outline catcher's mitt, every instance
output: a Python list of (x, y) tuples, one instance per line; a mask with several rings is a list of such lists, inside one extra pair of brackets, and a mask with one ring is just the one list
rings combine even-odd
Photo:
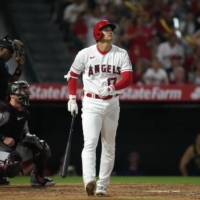
[(14, 48), (15, 57), (16, 61), (24, 62), (25, 56), (25, 52), (23, 43), (19, 40), (14, 39), (12, 42), (13, 50)]

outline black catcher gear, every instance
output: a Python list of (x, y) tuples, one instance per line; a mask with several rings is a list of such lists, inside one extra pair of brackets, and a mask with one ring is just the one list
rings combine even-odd
[(10, 153), (7, 160), (6, 165), (6, 176), (12, 178), (19, 174), (19, 173), (22, 169), (22, 159), (19, 153), (15, 151), (14, 151)]
[(4, 161), (0, 161), (2, 162), (1, 169), (2, 171), (3, 169), (3, 177), (8, 177), (12, 178), (19, 174), (19, 173), (22, 169), (22, 159), (20, 155), (17, 151), (12, 151), (8, 156), (8, 158)]
[(40, 177), (44, 176), (44, 172), (46, 165), (47, 162), (51, 155), (51, 151), (48, 145), (44, 140), (40, 140), (36, 135), (32, 135), (29, 133), (27, 133), (25, 137), (22, 141), (21, 143), (23, 147), (24, 146), (27, 147), (31, 149), (33, 154), (33, 163), (35, 164), (34, 168), (34, 172), (38, 174)]
[(29, 104), (29, 98), (30, 92), (29, 90), (30, 86), (26, 81), (22, 80), (18, 81), (16, 81), (10, 84), (8, 87), (7, 91), (8, 95), (16, 95), (18, 97), (19, 101), (21, 101), (23, 105), (24, 105), (28, 106)]
[(40, 151), (38, 152), (42, 151), (43, 147), (43, 146), (42, 144), (37, 136), (33, 134), (27, 133), (25, 137), (22, 141), (22, 143), (21, 141), (22, 146), (29, 147), (31, 150), (36, 151)]
[(44, 172), (45, 170), (46, 164), (51, 155), (51, 151), (48, 145), (44, 140), (40, 140), (41, 143), (43, 147), (42, 151), (38, 153), (36, 152), (34, 152), (33, 159), (34, 164), (35, 164), (34, 168), (34, 172), (38, 174), (40, 176), (44, 176)]
[(0, 39), (0, 47), (3, 47), (10, 50), (11, 51), (13, 52), (11, 53), (14, 53), (13, 44), (12, 46), (12, 41), (9, 37), (8, 35), (6, 36), (2, 39)]

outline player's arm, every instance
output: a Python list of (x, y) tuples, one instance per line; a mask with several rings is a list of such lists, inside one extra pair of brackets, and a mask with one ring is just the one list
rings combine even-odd
[(27, 133), (29, 133), (28, 121), (26, 121), (24, 125), (23, 130), (22, 138), (24, 138), (25, 137)]
[(192, 145), (188, 147), (181, 159), (179, 166), (180, 171), (183, 176), (188, 176), (188, 173), (186, 167), (190, 160), (193, 158), (194, 154), (194, 152), (193, 154), (194, 150), (193, 145)]
[(12, 75), (8, 78), (8, 82), (11, 82), (18, 81), (20, 76), (21, 76), (24, 64), (25, 64), (25, 52), (23, 43), (19, 40), (14, 39), (13, 42), (13, 46), (15, 53), (15, 59), (18, 65), (16, 69)]
[(75, 114), (78, 114), (78, 107), (76, 101), (76, 96), (78, 84), (78, 78), (79, 74), (74, 73), (76, 72), (70, 71), (69, 71), (67, 76), (68, 84), (69, 96), (68, 107), (68, 111), (73, 115), (75, 111)]
[(125, 88), (131, 85), (132, 83), (132, 71), (126, 71), (121, 73), (122, 77), (122, 79), (117, 83), (113, 85), (114, 89), (116, 90), (120, 90)]
[[(5, 104), (0, 104), (0, 126), (2, 126), (9, 120), (10, 114), (8, 111), (6, 106), (3, 105)], [(13, 138), (8, 137), (0, 132), (0, 141), (4, 143), (6, 145), (10, 147), (14, 146), (15, 142)]]

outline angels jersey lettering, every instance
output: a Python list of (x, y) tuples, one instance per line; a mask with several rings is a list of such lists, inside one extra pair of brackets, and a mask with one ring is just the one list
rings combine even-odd
[[(84, 90), (90, 93), (97, 94), (100, 89), (105, 86), (113, 85), (121, 80), (121, 73), (127, 71), (132, 71), (132, 66), (128, 55), (126, 51), (125, 50), (114, 45), (112, 45), (112, 49), (107, 53), (103, 54), (97, 49), (97, 45), (96, 44), (91, 46), (80, 51), (79, 52), (76, 57), (72, 65), (71, 69), (74, 73), (79, 74), (83, 73), (83, 78)], [(121, 92), (119, 91), (115, 91), (116, 94)]]

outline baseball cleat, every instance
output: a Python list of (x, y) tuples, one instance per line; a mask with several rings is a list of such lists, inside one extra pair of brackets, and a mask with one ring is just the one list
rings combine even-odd
[(36, 187), (45, 186), (43, 187), (50, 186), (54, 186), (55, 184), (55, 182), (51, 179), (44, 177), (42, 177), (33, 172), (31, 172), (30, 186), (31, 185), (32, 187)]
[(6, 177), (2, 177), (1, 179), (0, 177), (0, 185), (9, 185), (10, 183), (10, 182)]
[(102, 196), (106, 195), (106, 188), (105, 188), (102, 186), (97, 186), (96, 193), (97, 196)]
[(87, 193), (88, 196), (94, 196), (95, 191), (96, 187), (96, 181), (94, 180), (89, 181), (86, 185), (85, 188), (85, 189)]

